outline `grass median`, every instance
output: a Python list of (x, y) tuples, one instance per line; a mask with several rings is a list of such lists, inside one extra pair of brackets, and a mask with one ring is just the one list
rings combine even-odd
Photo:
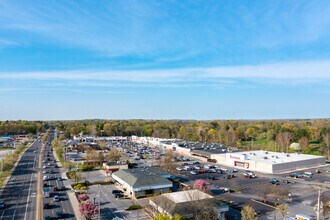
[(0, 162), (2, 170), (1, 169), (0, 178), (0, 187), (2, 188), (5, 183), (6, 179), (11, 175), (13, 169), (18, 161), (21, 154), (27, 149), (28, 145), (19, 145), (14, 151), (12, 154), (8, 155), (1, 160)]

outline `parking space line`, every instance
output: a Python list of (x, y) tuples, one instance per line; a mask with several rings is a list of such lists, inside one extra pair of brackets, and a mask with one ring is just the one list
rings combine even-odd
[(1, 219), (3, 219), (3, 216), (6, 211), (7, 210), (4, 210), (1, 215)]
[(13, 214), (12, 219), (13, 220), (15, 219), (16, 209), (15, 209)]

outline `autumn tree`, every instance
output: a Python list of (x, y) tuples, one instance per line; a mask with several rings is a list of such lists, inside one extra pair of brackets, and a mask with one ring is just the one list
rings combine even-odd
[(88, 148), (85, 155), (85, 159), (88, 161), (96, 161), (98, 158), (98, 152), (94, 149)]
[(323, 135), (323, 138), (325, 143), (327, 147), (327, 157), (329, 161), (330, 157), (330, 129), (328, 132)]
[(121, 156), (121, 155), (120, 151), (115, 148), (111, 148), (113, 149), (110, 149), (109, 154), (108, 152), (107, 159), (111, 162), (116, 162), (120, 160)]
[(243, 220), (257, 220), (258, 218), (254, 209), (249, 205), (245, 205), (242, 209), (241, 211), (242, 219)]
[(298, 141), (298, 142), (303, 149), (306, 150), (309, 145), (309, 139), (306, 137), (301, 137)]
[(279, 212), (281, 215), (282, 220), (284, 219), (284, 218), (288, 213), (288, 205), (285, 203), (283, 203), (276, 206), (276, 212)]
[(282, 132), (284, 133), (279, 133), (276, 140), (277, 140), (278, 145), (281, 147), (282, 152), (284, 152), (284, 148), (286, 153), (287, 151), (288, 153), (288, 148), (290, 145), (293, 135), (291, 132)]
[(163, 169), (169, 172), (174, 172), (175, 174), (176, 170), (176, 166), (174, 160), (173, 160), (175, 156), (173, 150), (169, 149), (170, 150), (166, 150), (164, 157), (162, 158), (160, 162)]

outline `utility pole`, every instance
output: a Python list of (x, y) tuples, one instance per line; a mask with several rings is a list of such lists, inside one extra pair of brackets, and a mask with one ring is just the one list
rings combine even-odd
[(4, 159), (5, 158), (1, 157), (1, 168), (2, 174), (4, 171)]
[(321, 192), (321, 188), (319, 188), (318, 191), (318, 195), (317, 210), (317, 220), (320, 220), (320, 200)]

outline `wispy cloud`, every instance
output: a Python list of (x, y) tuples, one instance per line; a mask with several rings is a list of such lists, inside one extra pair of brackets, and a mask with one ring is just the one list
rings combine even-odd
[(103, 70), (60, 71), (34, 72), (30, 72), (0, 73), (0, 79), (29, 80), (57, 80), (68, 81), (87, 82), (91, 80), (100, 82), (109, 81), (116, 85), (123, 86), (122, 82), (137, 83), (168, 83), (175, 82), (179, 83), (184, 82), (197, 82), (210, 81), (218, 79), (259, 79), (280, 80), (284, 79), (291, 80), (296, 80), (305, 83), (313, 82), (321, 80), (330, 80), (330, 61), (321, 61), (317, 62), (301, 62), (281, 63), (265, 65), (256, 65), (225, 67), (191, 68), (173, 69), (138, 70), (134, 71), (126, 70), (109, 71)]

